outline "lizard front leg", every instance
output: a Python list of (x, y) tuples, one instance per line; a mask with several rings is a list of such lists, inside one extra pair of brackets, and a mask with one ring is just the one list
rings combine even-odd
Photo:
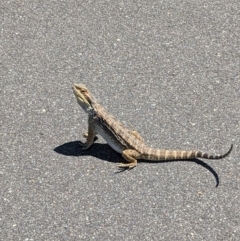
[(89, 124), (88, 128), (88, 132), (83, 134), (83, 138), (84, 137), (86, 138), (86, 142), (84, 143), (80, 142), (80, 144), (83, 148), (81, 149), (88, 149), (94, 142), (94, 138), (95, 140), (96, 133), (94, 129), (93, 125), (91, 125)]
[(133, 168), (137, 166), (137, 158), (138, 160), (141, 156), (141, 155), (138, 151), (130, 149), (127, 149), (122, 152), (122, 156), (125, 160), (129, 162), (129, 163), (126, 164), (124, 163), (119, 164), (118, 167), (123, 168)]

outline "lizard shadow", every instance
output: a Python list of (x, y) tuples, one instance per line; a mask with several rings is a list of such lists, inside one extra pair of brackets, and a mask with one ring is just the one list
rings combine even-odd
[[(54, 151), (60, 154), (68, 156), (88, 156), (90, 155), (102, 160), (110, 162), (118, 163), (123, 162), (123, 160), (122, 156), (114, 151), (106, 144), (94, 143), (90, 148), (86, 150), (82, 149), (80, 145), (79, 146), (79, 141), (71, 141), (73, 142), (68, 142), (54, 148)], [(212, 173), (216, 181), (216, 188), (219, 184), (219, 179), (218, 175), (214, 169), (206, 163), (199, 159), (195, 158), (191, 159), (173, 160), (154, 161), (140, 160), (140, 162), (156, 163), (157, 162), (161, 163), (180, 162), (193, 162), (205, 168), (210, 172)], [(115, 173), (119, 173), (128, 169), (119, 169), (121, 170)]]
[(103, 144), (95, 143), (88, 149), (82, 149), (79, 141), (71, 141), (73, 142), (68, 142), (61, 145), (55, 148), (54, 147), (54, 151), (60, 154), (68, 156), (93, 156), (99, 159), (110, 162), (116, 162), (114, 163), (121, 162), (123, 160), (120, 154), (112, 150), (107, 144)]

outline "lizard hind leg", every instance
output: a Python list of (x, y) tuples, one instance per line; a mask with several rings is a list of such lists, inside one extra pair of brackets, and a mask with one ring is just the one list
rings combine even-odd
[(129, 168), (129, 169), (133, 168), (137, 166), (137, 159), (141, 158), (140, 157), (140, 153), (135, 150), (129, 149), (127, 149), (122, 152), (122, 156), (125, 160), (129, 162), (130, 163), (122, 163), (117, 166), (120, 168)]

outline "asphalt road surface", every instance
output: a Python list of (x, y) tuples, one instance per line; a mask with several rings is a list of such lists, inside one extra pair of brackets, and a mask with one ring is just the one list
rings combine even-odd
[[(117, 1), (9, 1), (2, 0), (1, 5), (1, 85), (0, 196), (0, 240), (6, 241), (65, 240), (187, 240), (240, 241), (240, 43), (240, 2), (235, 0), (203, 1), (135, 1), (131, 0)], [(141, 161), (134, 170), (119, 172), (116, 165), (124, 159), (112, 150), (100, 136), (90, 150), (82, 151), (78, 143), (87, 127), (87, 116), (78, 105), (71, 89), (72, 83), (85, 83), (98, 100), (123, 123), (139, 131), (149, 146), (170, 149), (202, 150), (211, 153), (224, 153), (234, 144), (233, 152), (223, 160), (199, 160), (150, 163)]]

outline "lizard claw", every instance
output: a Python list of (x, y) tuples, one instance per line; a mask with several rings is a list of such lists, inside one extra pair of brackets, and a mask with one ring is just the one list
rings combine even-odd
[(86, 143), (84, 143), (81, 141), (79, 141), (79, 145), (82, 146), (86, 146)]
[(90, 147), (86, 144), (88, 143), (84, 143), (80, 141), (79, 140), (79, 144), (82, 148), (82, 150), (88, 149)]

